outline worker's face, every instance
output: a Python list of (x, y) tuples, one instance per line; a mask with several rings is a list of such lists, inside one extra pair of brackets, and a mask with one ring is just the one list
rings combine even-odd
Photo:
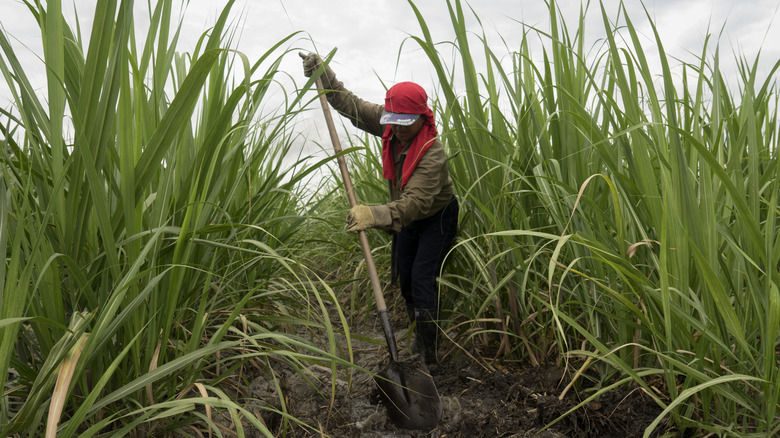
[(423, 122), (423, 117), (421, 116), (412, 124), (407, 126), (397, 125), (390, 125), (394, 135), (403, 145), (408, 145), (421, 129)]

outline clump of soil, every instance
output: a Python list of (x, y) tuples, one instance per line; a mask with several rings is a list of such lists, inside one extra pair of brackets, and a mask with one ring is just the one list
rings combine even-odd
[[(285, 436), (294, 438), (327, 436), (372, 438), (385, 437), (621, 437), (642, 436), (646, 427), (662, 412), (657, 404), (641, 390), (624, 389), (608, 393), (564, 416), (585, 397), (570, 389), (563, 397), (559, 397), (569, 381), (568, 373), (555, 366), (530, 367), (517, 364), (486, 363), (469, 354), (456, 354), (461, 349), (444, 346), (440, 349), (440, 364), (429, 369), (440, 395), (443, 411), (441, 420), (435, 429), (423, 431), (399, 429), (389, 421), (377, 388), (370, 374), (355, 372), (352, 376), (338, 375), (334, 385), (330, 368), (314, 365), (298, 372), (280, 365), (276, 371), (282, 375), (281, 384), (287, 411), (292, 416), (318, 429), (313, 430), (288, 421)], [(281, 409), (281, 402), (271, 379), (259, 377), (254, 379), (249, 388), (250, 411), (261, 412), (268, 428), (281, 434), (283, 417), (267, 408)], [(389, 364), (389, 356), (385, 347), (353, 340), (354, 363), (376, 374)], [(393, 324), (399, 343), (401, 361), (417, 360), (405, 349), (405, 315), (395, 315)], [(363, 329), (359, 335), (367, 338), (384, 339), (379, 325)], [(266, 408), (258, 410), (258, 404)], [(663, 431), (658, 427), (656, 435)]]

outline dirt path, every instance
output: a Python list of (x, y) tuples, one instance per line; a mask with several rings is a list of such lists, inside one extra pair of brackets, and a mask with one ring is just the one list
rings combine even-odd
[[(622, 438), (640, 436), (662, 410), (641, 390), (622, 390), (607, 394), (570, 414), (540, 433), (543, 427), (568, 411), (586, 397), (571, 389), (561, 400), (559, 396), (569, 381), (567, 373), (555, 366), (527, 367), (516, 364), (480, 363), (445, 341), (440, 351), (440, 365), (430, 370), (442, 400), (443, 415), (438, 427), (429, 431), (413, 431), (398, 429), (389, 421), (372, 378), (367, 374), (355, 374), (350, 386), (344, 375), (337, 379), (335, 395), (331, 404), (331, 370), (325, 367), (311, 365), (306, 371), (306, 379), (291, 370), (279, 370), (285, 377), (282, 385), (289, 412), (298, 419), (319, 427), (322, 432), (314, 432), (298, 426), (288, 437), (317, 437), (321, 436), (375, 438), (384, 437), (616, 437)], [(389, 358), (385, 347), (365, 342), (353, 341), (355, 362), (370, 371), (377, 372), (387, 365)], [(248, 403), (281, 406), (268, 379), (257, 378), (249, 386)], [(391, 317), (401, 353), (401, 360), (411, 360), (405, 344), (406, 316), (395, 313)], [(384, 339), (378, 324), (361, 329), (358, 335), (374, 339)], [(273, 430), (278, 430), (281, 416), (263, 413), (266, 424)]]

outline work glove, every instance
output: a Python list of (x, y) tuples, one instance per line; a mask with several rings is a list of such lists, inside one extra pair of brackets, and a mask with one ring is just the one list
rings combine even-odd
[[(323, 61), (320, 56), (314, 53), (305, 54), (299, 51), (299, 55), (303, 61), (304, 76), (310, 77), (321, 68)], [(342, 86), (342, 84), (336, 80), (336, 76), (332, 69), (328, 66), (326, 66), (320, 78), (323, 86), (327, 91)]]
[(299, 55), (302, 59), (304, 74), (307, 77), (311, 77), (317, 70), (322, 64), (322, 60), (318, 54), (312, 53), (304, 54), (303, 52), (299, 52)]
[(370, 207), (363, 205), (354, 205), (346, 217), (347, 227), (346, 231), (350, 233), (358, 231), (362, 231), (375, 225), (374, 217)]

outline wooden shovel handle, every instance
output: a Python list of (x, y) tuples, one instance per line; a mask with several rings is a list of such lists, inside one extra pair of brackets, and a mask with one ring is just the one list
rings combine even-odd
[[(331, 139), (337, 158), (350, 206), (354, 207), (357, 203), (353, 187), (345, 159), (341, 154), (342, 150), (340, 143), (325, 94), (322, 83), (320, 78), (317, 78), (316, 85), (324, 115)], [(359, 231), (358, 234), (369, 275), (378, 312), (386, 311), (387, 309), (377, 271), (365, 231)]]

